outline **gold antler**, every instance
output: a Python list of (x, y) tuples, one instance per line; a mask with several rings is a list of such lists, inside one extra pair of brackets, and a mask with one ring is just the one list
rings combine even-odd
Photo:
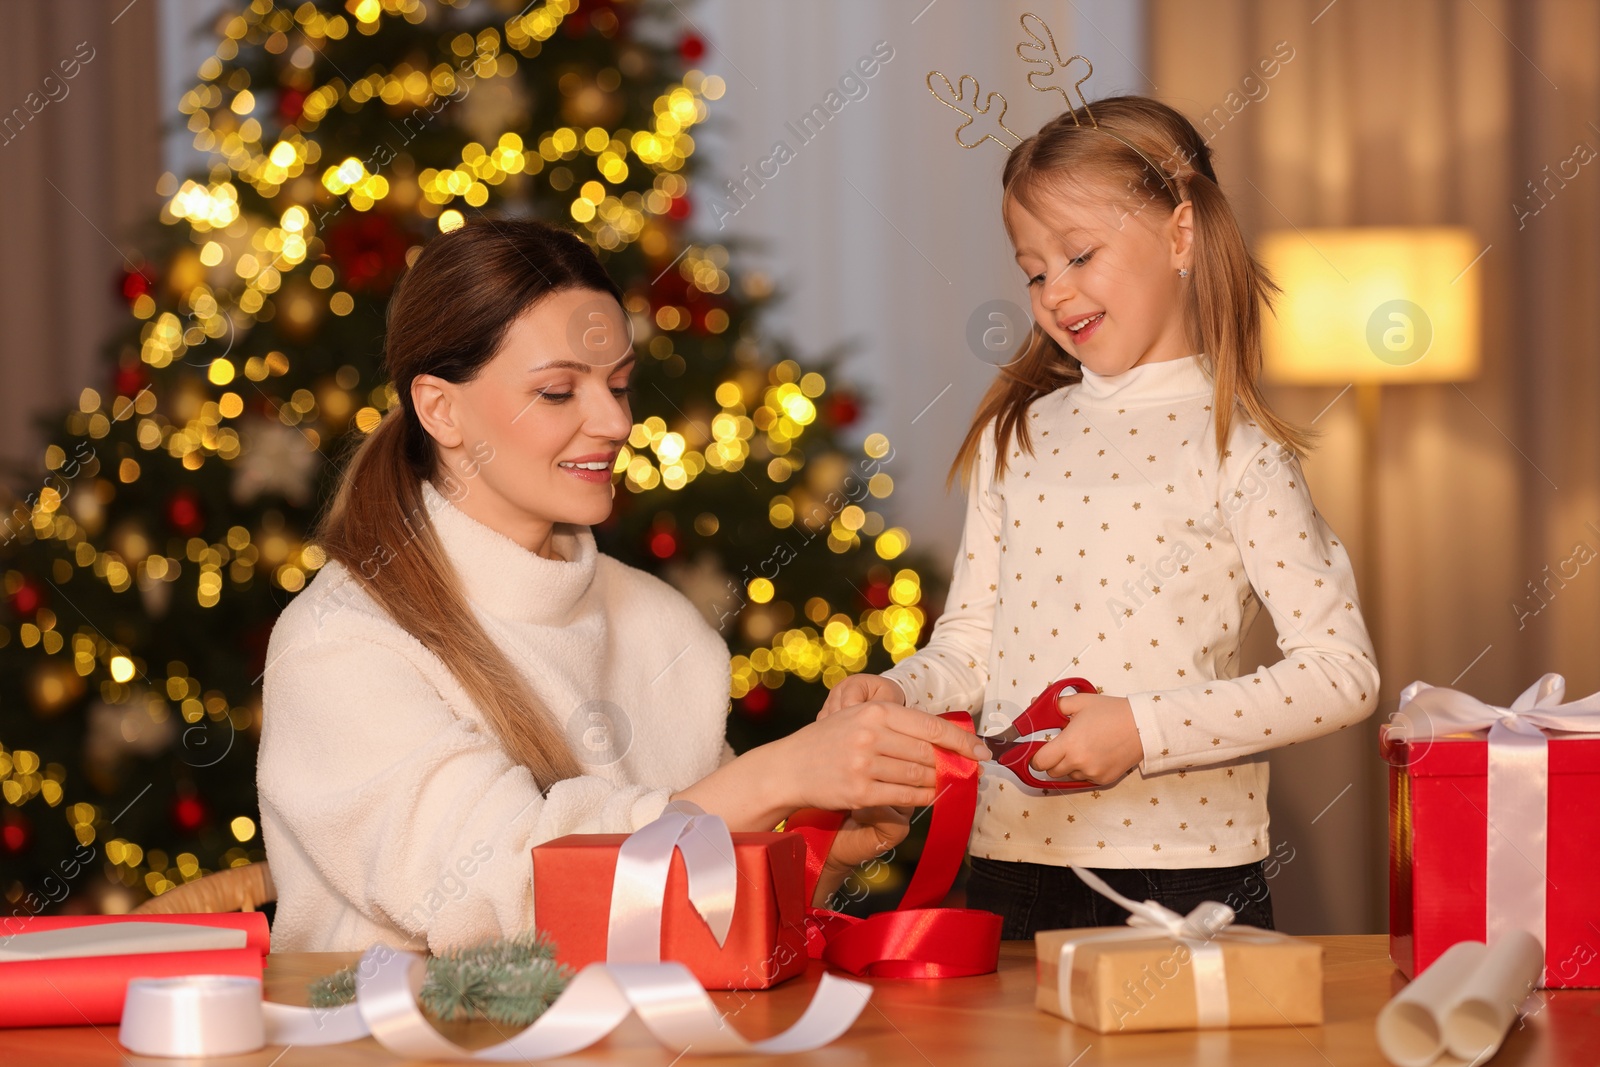
[[(1098, 128), (1098, 124), (1089, 108), (1081, 86), (1093, 73), (1092, 63), (1083, 55), (1073, 55), (1063, 62), (1049, 26), (1037, 14), (1025, 13), (1021, 18), (1022, 27), (1032, 43), (1026, 41), (1019, 43), (1016, 50), (1018, 57), (1034, 69), (1026, 76), (1030, 86), (1040, 92), (1060, 91), (1077, 124), (1076, 107), (1081, 106), (1093, 126)], [(1082, 76), (1073, 81), (1072, 74), (1080, 63), (1084, 72)], [(1067, 89), (1069, 83), (1079, 102), (1075, 106)]]
[[(998, 92), (982, 93), (978, 81), (972, 75), (961, 75), (955, 87), (944, 74), (935, 70), (928, 73), (926, 81), (930, 94), (941, 103), (964, 116), (965, 120), (955, 131), (956, 142), (964, 148), (972, 149), (986, 140), (993, 140), (1009, 152), (1013, 147), (996, 135), (995, 130), (1002, 131), (1016, 141), (1023, 139), (1004, 125), (1004, 120), (1007, 104), (1005, 97)], [(970, 143), (962, 139), (962, 132), (975, 125), (982, 136)], [(943, 85), (944, 93), (935, 88), (935, 78)], [(970, 82), (971, 100), (966, 99)]]
[[(1164, 183), (1175, 202), (1182, 202), (1181, 190), (1174, 180), (1179, 175), (1176, 169), (1171, 173), (1156, 164), (1145, 151), (1128, 138), (1112, 129), (1100, 126), (1089, 107), (1081, 86), (1093, 73), (1092, 63), (1083, 55), (1073, 55), (1063, 62), (1048, 25), (1034, 13), (1025, 13), (1020, 20), (1028, 39), (1018, 44), (1016, 51), (1018, 56), (1033, 69), (1027, 79), (1031, 87), (1040, 92), (1056, 91), (1062, 94), (1075, 125), (1082, 126), (1066, 86), (1070, 84), (1091, 127), (1118, 140), (1139, 156)], [(1085, 72), (1082, 77), (1072, 79), (1071, 74), (1080, 61)]]

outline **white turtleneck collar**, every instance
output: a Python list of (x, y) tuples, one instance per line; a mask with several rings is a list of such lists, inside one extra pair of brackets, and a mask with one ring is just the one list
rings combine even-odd
[(563, 559), (559, 561), (544, 558), (468, 515), (437, 490), (430, 481), (422, 482), (422, 493), (430, 517), (446, 552), (460, 576), (468, 599), (494, 616), (516, 621), (559, 626), (570, 621), (593, 584), (599, 554), (591, 529), (586, 525), (555, 523), (551, 545)]
[(1074, 389), (1075, 398), (1089, 401), (1125, 403), (1166, 402), (1212, 395), (1215, 388), (1205, 365), (1204, 353), (1164, 361), (1143, 363), (1115, 375), (1103, 375), (1081, 366), (1082, 380)]

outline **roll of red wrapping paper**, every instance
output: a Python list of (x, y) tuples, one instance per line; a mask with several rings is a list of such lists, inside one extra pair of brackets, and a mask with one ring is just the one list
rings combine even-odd
[(199, 974), (219, 974), (262, 978), (270, 942), (268, 925), (262, 913), (128, 915), (43, 916), (0, 918), (0, 941), (14, 934), (123, 922), (166, 922), (241, 929), (248, 937), (244, 948), (182, 952), (76, 957), (62, 959), (0, 963), (0, 1028), (98, 1025), (119, 1023), (128, 983), (134, 977), (171, 977)]
[(247, 934), (246, 946), (265, 956), (270, 950), (270, 931), (265, 915), (260, 912), (236, 912), (232, 913), (173, 913), (151, 914), (39, 916), (0, 918), (0, 944), (4, 944), (11, 936), (34, 932), (41, 932), (111, 923), (173, 923), (239, 929)]

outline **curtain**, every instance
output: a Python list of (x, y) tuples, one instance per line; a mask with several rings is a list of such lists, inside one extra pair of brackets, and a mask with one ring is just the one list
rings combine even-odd
[(12, 489), (21, 494), (37, 491), (42, 468), (41, 440), (33, 425), (37, 415), (76, 400), (83, 388), (110, 389), (102, 344), (125, 320), (126, 304), (116, 292), (118, 272), (139, 261), (135, 227), (153, 218), (155, 182), (160, 174), (161, 115), (157, 87), (157, 0), (63, 0), (59, 2), (6, 5), (6, 33), (0, 36), (0, 172), (10, 204), (0, 256), (0, 454)]
[[(1475, 264), (1484, 297), (1482, 370), (1470, 383), (1385, 388), (1378, 430), (1376, 508), (1361, 515), (1359, 422), (1354, 390), (1279, 387), (1271, 396), (1279, 411), (1324, 433), (1306, 468), (1314, 498), (1371, 579), (1362, 596), (1377, 639), (1383, 698), (1371, 728), (1394, 710), (1400, 689), (1419, 678), (1505, 705), (1546, 671), (1564, 674), (1572, 697), (1600, 689), (1600, 657), (1593, 653), (1600, 608), (1600, 443), (1591, 410), (1600, 396), (1600, 300), (1600, 126), (1600, 6), (1588, 0), (1283, 0), (1151, 0), (1147, 23), (1153, 94), (1195, 118), (1222, 104), (1224, 119), (1209, 132), (1216, 166), (1248, 236), (1287, 227), (1451, 224), (1473, 229), (1487, 250)], [(1370, 728), (1273, 754), (1272, 837), (1295, 850), (1273, 883), (1283, 927), (1299, 933), (1385, 930), (1386, 774)], [(1255, 65), (1286, 41), (1294, 56), (1266, 81)], [(1263, 655), (1272, 653), (1270, 624), (1252, 642)], [(1376, 534), (1361, 544), (1364, 517)]]

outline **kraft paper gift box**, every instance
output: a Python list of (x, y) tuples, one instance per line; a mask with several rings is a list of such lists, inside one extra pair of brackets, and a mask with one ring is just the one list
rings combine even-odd
[[(1395, 723), (1384, 729), (1380, 749), (1389, 766), (1390, 856), (1390, 947), (1392, 960), (1406, 977), (1415, 977), (1456, 942), (1492, 940), (1504, 925), (1529, 929), (1545, 947), (1545, 988), (1600, 988), (1600, 820), (1592, 815), (1600, 798), (1600, 737), (1557, 728), (1578, 725), (1600, 705), (1600, 694), (1563, 705), (1560, 675), (1546, 675), (1512, 704), (1518, 716), (1538, 726), (1544, 742), (1534, 739), (1532, 770), (1512, 751), (1504, 787), (1491, 789), (1491, 753), (1506, 740), (1504, 733), (1481, 730), (1509, 712), (1457, 692), (1416, 683), (1403, 692)], [(1600, 718), (1587, 728), (1600, 734)]]
[[(685, 963), (705, 989), (765, 989), (805, 971), (808, 965), (806, 932), (805, 845), (799, 834), (772, 832), (732, 833), (738, 875), (731, 929), (720, 948), (707, 924), (688, 899), (686, 869), (681, 851), (674, 850), (666, 883), (661, 924), (660, 959)], [(535, 925), (555, 941), (557, 961), (576, 968), (606, 960), (611, 898), (619, 848), (628, 834), (573, 834), (534, 847), (533, 852)]]
[[(1124, 926), (1040, 931), (1036, 936), (1036, 1007), (1101, 1033), (1211, 1028), (1320, 1025), (1323, 1021), (1322, 946), (1253, 927), (1228, 927), (1202, 943), (1168, 936), (1164, 931)], [(1069, 944), (1072, 948), (1068, 1004), (1062, 1004), (1062, 953)], [(1212, 982), (1205, 1005), (1197, 995), (1197, 982)], [(1196, 967), (1197, 951), (1204, 962)]]

